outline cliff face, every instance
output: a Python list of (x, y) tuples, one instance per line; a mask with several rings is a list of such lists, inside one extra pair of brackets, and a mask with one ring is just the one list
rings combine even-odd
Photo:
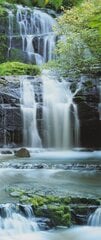
[[(20, 85), (22, 77), (8, 76), (10, 77), (1, 77), (0, 80), (0, 146), (8, 145), (15, 146), (23, 146), (23, 121), (21, 107), (21, 85)], [(78, 113), (80, 124), (80, 147), (95, 148), (101, 148), (101, 123), (99, 111), (100, 93), (99, 91), (100, 77), (95, 78), (94, 75), (88, 82), (88, 75), (82, 81), (81, 89), (74, 98), (74, 102), (78, 105)], [(37, 120), (37, 126), (39, 134), (43, 143), (43, 103), (42, 84), (41, 77), (27, 77), (29, 81), (32, 81), (33, 86), (34, 84), (35, 97), (37, 104), (37, 110), (36, 114)]]
[(100, 88), (101, 74), (92, 74), (87, 74), (87, 75), (83, 77), (82, 85), (81, 90), (77, 95), (74, 100), (77, 103), (78, 107), (78, 111), (80, 122), (80, 139), (81, 147), (101, 148), (101, 126), (100, 113), (101, 115), (100, 102), (101, 99), (100, 94)]
[(20, 88), (19, 79), (17, 79), (14, 77), (0, 77), (0, 145), (1, 147), (5, 145), (10, 145), (10, 144), (15, 146), (15, 144), (19, 144), (18, 145), (22, 143), (22, 124), (20, 106), (20, 101), (19, 103), (20, 95)]
[(1, 7), (0, 5), (0, 23), (1, 21), (0, 28), (0, 63), (5, 62), (3, 61), (7, 61), (8, 49), (8, 36), (7, 38), (8, 32), (8, 15), (7, 11), (5, 7)]
[(34, 86), (35, 92), (35, 99), (38, 104), (36, 113), (37, 115), (37, 125), (40, 136), (42, 137), (42, 109), (41, 105), (42, 101), (42, 84), (40, 78), (41, 77), (37, 77), (23, 76), (6, 76), (4, 77), (0, 77), (0, 147), (6, 146), (6, 145), (14, 147), (15, 146), (22, 146), (23, 144), (23, 116), (21, 108), (22, 88), (21, 86), (22, 78), (24, 82), (24, 80), (28, 79), (28, 81), (31, 81), (33, 86)]

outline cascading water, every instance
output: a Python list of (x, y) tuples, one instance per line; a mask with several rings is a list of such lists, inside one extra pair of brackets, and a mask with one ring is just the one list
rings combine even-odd
[[(42, 136), (43, 146), (50, 148), (64, 149), (68, 149), (79, 146), (79, 124), (77, 105), (73, 102), (73, 98), (76, 93), (72, 93), (70, 89), (70, 84), (64, 81), (60, 82), (55, 78), (57, 77), (50, 76), (50, 73), (44, 72), (42, 76), (43, 92), (43, 102), (41, 107), (43, 114), (43, 130)], [(17, 8), (15, 18), (16, 21), (14, 25), (14, 15), (12, 11), (9, 11), (9, 39), (10, 37), (9, 54), (11, 49), (15, 47), (14, 42), (14, 38), (20, 35), (20, 45), (22, 52), (27, 54), (27, 62), (33, 62), (33, 58), (36, 64), (40, 64), (52, 59), (53, 57), (53, 51), (55, 44), (56, 37), (52, 29), (54, 24), (56, 24), (54, 19), (46, 13), (37, 9), (30, 9), (30, 8), (17, 5)], [(24, 146), (35, 147), (41, 147), (41, 141), (38, 132), (37, 125), (37, 104), (35, 100), (35, 94), (33, 84), (28, 80), (23, 79), (21, 85), (21, 90), (22, 94), (21, 101), (21, 107), (23, 118), (23, 142)], [(16, 31), (18, 35), (16, 36)]]
[(34, 86), (32, 84), (28, 79), (24, 77), (24, 79), (22, 79), (21, 86), (21, 103), (21, 107), (23, 118), (23, 142), (24, 146), (35, 147), (41, 147), (41, 141), (38, 133), (37, 126), (36, 118), (37, 104), (35, 100), (34, 90)]
[(20, 205), (6, 204), (1, 204), (0, 207), (0, 239), (2, 240), (7, 238), (8, 239), (14, 239), (13, 237), (16, 235), (32, 233), (32, 232), (40, 230), (34, 216), (31, 206), (27, 206), (23, 205), (19, 206)]
[[(47, 147), (51, 147), (63, 149), (69, 149), (74, 146), (78, 146), (79, 138), (79, 123), (77, 107), (73, 102), (73, 98), (77, 91), (73, 94), (70, 89), (70, 84), (64, 81), (60, 82), (56, 79), (56, 75), (55, 77), (50, 75), (45, 71), (42, 76), (43, 82), (43, 112), (44, 126), (45, 144)], [(73, 118), (73, 122), (74, 124), (72, 126), (72, 119), (70, 118)], [(74, 138), (74, 142), (73, 144), (73, 140)]]
[(88, 225), (95, 226), (101, 226), (101, 207), (100, 207), (98, 208), (97, 208), (93, 214), (91, 214), (88, 220)]
[(30, 239), (31, 240), (35, 239), (36, 240), (62, 240), (60, 239), (68, 240), (74, 240), (72, 239), (79, 240), (100, 240), (101, 238), (101, 228), (97, 227), (90, 227), (86, 226), (82, 227), (77, 227), (70, 229), (55, 230), (48, 232), (50, 231), (44, 232), (46, 231), (40, 231), (32, 210), (31, 206), (21, 205), (7, 204), (4, 204), (0, 205), (0, 239), (3, 240), (17, 240), (21, 239), (26, 240)]
[[(73, 147), (79, 147), (79, 123), (77, 105), (73, 102), (73, 98), (76, 93), (79, 89), (74, 93), (71, 92), (69, 83), (64, 81), (59, 82), (56, 76), (51, 75), (48, 71), (43, 71), (42, 79), (43, 89), (43, 101), (41, 106), (43, 113), (43, 130), (42, 128), (43, 136), (43, 146), (50, 148), (65, 149), (69, 149)], [(35, 99), (35, 92), (34, 87), (31, 81), (24, 77), (21, 82), (21, 107), (23, 118), (23, 142), (24, 146), (35, 147), (40, 147), (42, 146), (37, 127), (37, 103)]]
[[(37, 9), (31, 9), (27, 7), (24, 7), (20, 5), (16, 5), (17, 9), (16, 15), (15, 17), (12, 11), (8, 11), (9, 17), (9, 56), (10, 54), (10, 50), (14, 49), (18, 50), (16, 48), (16, 38), (17, 40), (17, 45), (19, 41), (19, 45), (18, 48), (21, 48), (22, 54), (25, 53), (27, 54), (27, 62), (33, 62), (37, 64), (41, 64), (53, 58), (53, 52), (55, 45), (56, 37), (52, 29), (55, 24), (55, 21), (51, 16), (44, 12)], [(19, 35), (21, 39), (22, 44), (20, 42)], [(25, 59), (25, 54), (24, 57)]]
[(8, 28), (9, 33), (8, 31), (9, 37), (9, 42), (8, 55), (8, 59), (10, 55), (10, 51), (12, 46), (12, 42), (13, 30), (13, 21), (14, 15), (11, 10), (8, 11), (9, 21), (9, 30)]

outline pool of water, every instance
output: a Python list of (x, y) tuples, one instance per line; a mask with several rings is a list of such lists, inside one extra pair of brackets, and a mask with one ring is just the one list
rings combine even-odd
[(39, 149), (30, 149), (31, 158), (16, 158), (13, 153), (11, 154), (1, 154), (0, 157), (0, 203), (4, 202), (15, 201), (9, 196), (8, 191), (9, 188), (16, 188), (25, 189), (42, 194), (51, 194), (60, 196), (73, 195), (91, 197), (101, 197), (100, 189), (101, 183), (101, 151), (93, 151), (89, 152), (83, 151), (76, 151), (78, 150), (72, 151), (62, 152), (49, 150), (49, 151), (44, 150), (40, 151)]

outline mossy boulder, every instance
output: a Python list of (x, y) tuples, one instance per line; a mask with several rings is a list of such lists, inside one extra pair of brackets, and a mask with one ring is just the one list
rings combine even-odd
[(42, 212), (40, 210), (42, 209), (40, 209), (36, 211), (36, 215), (39, 215), (39, 212), (41, 215), (41, 212), (44, 217), (44, 213), (46, 217), (48, 217), (51, 221), (51, 225), (54, 226), (62, 225), (65, 226), (70, 226), (71, 220), (71, 216), (69, 207), (64, 205), (59, 204), (55, 205), (53, 204), (51, 204), (47, 205), (47, 208), (43, 209)]
[(62, 197), (51, 195), (39, 195), (33, 192), (16, 189), (12, 189), (10, 190), (9, 191), (11, 196), (17, 198), (21, 204), (27, 204), (32, 206), (33, 210), (34, 213), (36, 217), (41, 218), (48, 219), (48, 227), (50, 228), (58, 226), (64, 226), (68, 227), (71, 225), (83, 225), (87, 224), (87, 221), (91, 213), (92, 214), (101, 204), (101, 199), (88, 198), (72, 196), (66, 196)]
[(52, 203), (54, 204), (45, 204), (39, 207), (38, 205), (36, 208), (34, 204), (34, 206), (32, 205), (34, 210), (34, 214), (35, 212), (36, 217), (44, 217), (50, 219), (50, 227), (53, 227), (61, 225), (62, 226), (70, 226), (71, 224), (71, 215), (69, 206), (67, 206), (57, 203), (59, 204)]

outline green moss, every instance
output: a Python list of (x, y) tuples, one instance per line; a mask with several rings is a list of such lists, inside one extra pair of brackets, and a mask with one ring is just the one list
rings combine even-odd
[(7, 12), (5, 8), (3, 7), (1, 3), (0, 4), (0, 17), (4, 17), (7, 16)]
[(39, 196), (35, 196), (31, 198), (30, 197), (30, 202), (34, 207), (41, 206), (46, 203), (47, 203), (47, 199), (43, 197)]
[(18, 62), (8, 62), (0, 64), (0, 74), (1, 76), (16, 75), (32, 75), (32, 76), (40, 74), (40, 68), (38, 66), (29, 64), (26, 64)]
[(54, 226), (60, 225), (69, 226), (70, 224), (71, 216), (69, 207), (66, 208), (65, 205), (60, 205), (62, 204), (58, 205), (54, 205), (50, 204), (52, 205), (48, 205), (48, 210), (47, 208), (48, 215), (52, 222)]
[(34, 211), (36, 216), (39, 217), (46, 217), (50, 219), (52, 226), (62, 225), (67, 226), (69, 226), (71, 222), (71, 217), (70, 208), (62, 204), (59, 204), (55, 205), (55, 203), (53, 204), (45, 205), (39, 208), (35, 208), (37, 209), (34, 208)]
[(0, 37), (0, 63), (1, 63), (5, 61), (6, 61), (7, 55), (7, 49), (8, 51), (7, 43), (7, 39), (5, 35), (3, 34), (1, 34)]
[[(93, 206), (97, 207), (97, 206), (101, 205), (101, 198), (100, 200), (98, 199), (79, 197), (70, 196), (62, 197), (55, 196), (51, 195), (42, 196), (32, 193), (34, 192), (29, 192), (19, 189), (15, 189), (11, 188), (10, 190), (9, 188), (10, 195), (18, 200), (23, 204), (31, 204), (32, 207), (34, 211), (35, 216), (37, 217), (41, 217), (48, 218), (49, 220), (49, 225), (50, 227), (63, 226), (68, 226), (68, 227), (72, 224), (76, 224), (78, 223), (75, 218), (74, 216), (78, 215), (78, 214), (82, 216), (88, 216), (88, 213), (89, 215), (91, 210), (90, 207)], [(72, 214), (73, 212), (74, 214), (74, 215)]]
[(85, 80), (84, 86), (87, 88), (92, 88), (93, 86), (93, 84), (91, 80), (87, 80), (86, 82)]

